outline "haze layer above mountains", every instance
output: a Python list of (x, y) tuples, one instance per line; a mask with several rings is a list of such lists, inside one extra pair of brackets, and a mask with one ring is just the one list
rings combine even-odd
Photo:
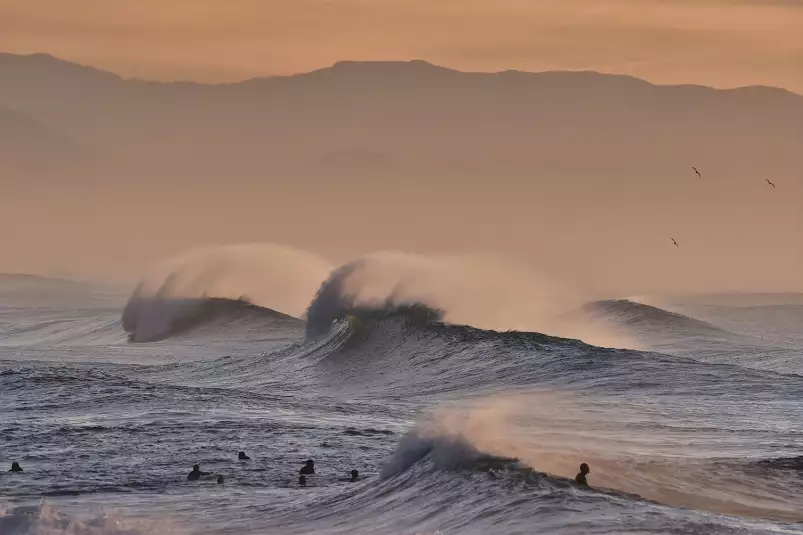
[(42, 55), (0, 55), (0, 176), (1, 271), (44, 272), (53, 269), (85, 276), (134, 277), (158, 260), (199, 244), (272, 240), (316, 252), (338, 262), (378, 248), (420, 252), (493, 252), (607, 292), (757, 290), (800, 290), (803, 286), (803, 96), (764, 86), (722, 91), (698, 86), (657, 86), (634, 78), (586, 72), (504, 73), (462, 73), (422, 62), (386, 63), (343, 62), (308, 74), (252, 80), (234, 84), (156, 83), (132, 80)]

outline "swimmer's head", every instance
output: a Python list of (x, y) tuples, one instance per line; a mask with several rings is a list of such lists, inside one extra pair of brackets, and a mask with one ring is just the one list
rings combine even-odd
[(590, 473), (590, 470), (588, 464), (584, 463), (583, 462), (580, 466), (580, 472), (585, 475)]
[(350, 473), (352, 478), (354, 480), (355, 480), (359, 477), (359, 473), (355, 468), (353, 471), (352, 469)]
[(194, 465), (193, 466), (193, 471), (196, 472), (200, 471), (200, 468), (198, 464)]

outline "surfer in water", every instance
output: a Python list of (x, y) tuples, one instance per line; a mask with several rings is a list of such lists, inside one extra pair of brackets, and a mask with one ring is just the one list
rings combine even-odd
[(587, 480), (586, 476), (590, 473), (589, 465), (583, 462), (580, 466), (580, 472), (576, 475), (575, 480), (577, 484), (588, 487), (589, 486)]
[(355, 469), (350, 471), (350, 477), (348, 478), (340, 479), (340, 481), (344, 481), (353, 482), (357, 481), (359, 477), (359, 472)]
[(244, 461), (247, 460), (251, 460), (251, 458), (250, 457), (246, 455), (244, 451), (240, 451), (238, 454), (238, 460)]
[(12, 462), (11, 469), (8, 471), (13, 472), (23, 472), (23, 470), (19, 464), (18, 462)]
[(208, 475), (211, 473), (200, 471), (199, 465), (194, 465), (192, 470), (187, 476), (187, 481), (196, 481), (202, 476)]
[(304, 466), (300, 469), (299, 474), (306, 475), (308, 475), (315, 474), (314, 465), (314, 461), (312, 460), (307, 460), (305, 466)]

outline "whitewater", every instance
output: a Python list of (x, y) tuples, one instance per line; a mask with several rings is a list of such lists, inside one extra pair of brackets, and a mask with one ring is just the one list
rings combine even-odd
[[(157, 267), (131, 292), (63, 280), (0, 275), (0, 535), (288, 534), (803, 533), (803, 296), (799, 294), (625, 297), (593, 299), (508, 264), (490, 260), (377, 253), (335, 267), (308, 254), (273, 246), (250, 245), (195, 251)], [(316, 473), (299, 487), (298, 471), (307, 459), (315, 460)], [(590, 464), (589, 489), (573, 482), (581, 462)], [(191, 483), (185, 477), (195, 463), (211, 475)], [(360, 471), (358, 481), (347, 481), (352, 468)], [(25, 472), (6, 472), (16, 460)], [(239, 450), (252, 458), (240, 462)]]

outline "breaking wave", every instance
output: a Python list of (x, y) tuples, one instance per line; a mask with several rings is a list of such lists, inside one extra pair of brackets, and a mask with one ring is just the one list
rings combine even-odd
[(288, 247), (274, 244), (242, 244), (205, 248), (191, 251), (169, 260), (158, 266), (145, 276), (133, 292), (131, 300), (191, 300), (211, 298), (220, 298), (245, 301), (286, 314), (297, 317), (301, 316), (320, 284), (329, 274), (331, 267), (328, 263), (314, 255)]
[(244, 300), (234, 300), (218, 298), (194, 299), (155, 299), (133, 298), (127, 304), (122, 315), (122, 327), (128, 334), (130, 342), (155, 342), (190, 332), (197, 334), (202, 329), (211, 336), (223, 337), (252, 332), (263, 333), (272, 329), (285, 329), (299, 327), (303, 322), (291, 316), (255, 305)]
[[(187, 254), (163, 265), (141, 282), (131, 296), (125, 319), (127, 332), (145, 333), (133, 338), (141, 340), (156, 339), (172, 332), (162, 317), (195, 316), (188, 309), (196, 306), (199, 299), (224, 298), (243, 301), (305, 319), (308, 337), (325, 335), (332, 323), (354, 309), (384, 309), (419, 304), (438, 311), (444, 321), (487, 329), (544, 332), (558, 336), (578, 338), (606, 347), (632, 347), (625, 336), (608, 329), (579, 312), (583, 301), (581, 294), (554, 280), (510, 262), (493, 257), (449, 255), (418, 255), (394, 252), (373, 253), (348, 262), (333, 270), (322, 270), (323, 261), (313, 261), (314, 269), (305, 268), (308, 259), (303, 253), (268, 244), (263, 246), (232, 246)], [(254, 256), (262, 261), (255, 264)]]

